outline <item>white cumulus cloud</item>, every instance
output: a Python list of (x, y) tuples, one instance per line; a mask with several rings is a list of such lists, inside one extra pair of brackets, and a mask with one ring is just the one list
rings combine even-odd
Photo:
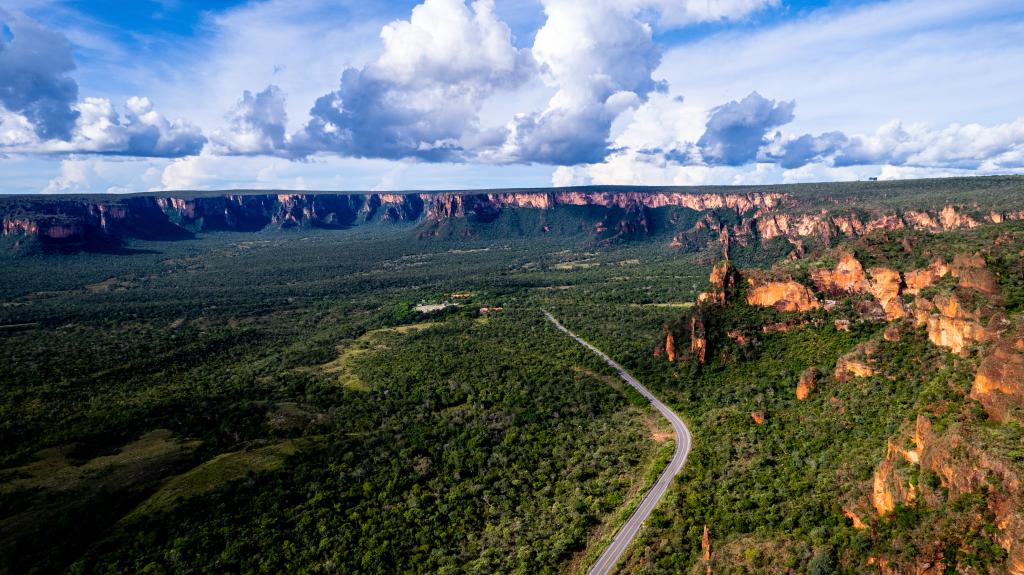
[(494, 0), (478, 0), (469, 7), (460, 0), (427, 0), (413, 9), (410, 19), (394, 22), (382, 28), (383, 53), (373, 62), (360, 69), (350, 68), (342, 73), (340, 89), (318, 98), (310, 112), (311, 120), (293, 139), (293, 148), (298, 153), (333, 152), (357, 157), (410, 158), (445, 160), (460, 158), (465, 148), (464, 139), (478, 139), (478, 116), (484, 99), (500, 87), (514, 86), (526, 78), (530, 62), (527, 53), (513, 46), (511, 29), (494, 15)]

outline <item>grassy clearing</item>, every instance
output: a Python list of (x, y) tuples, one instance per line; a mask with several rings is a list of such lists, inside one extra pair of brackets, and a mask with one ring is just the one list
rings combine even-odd
[(180, 475), (175, 476), (163, 484), (160, 489), (122, 519), (121, 524), (133, 522), (146, 516), (169, 510), (179, 502), (195, 496), (208, 493), (229, 482), (246, 478), (249, 474), (278, 469), (287, 457), (295, 453), (301, 444), (311, 442), (309, 438), (301, 440), (289, 440), (251, 450), (224, 453)]
[(79, 465), (73, 458), (74, 445), (51, 448), (39, 452), (36, 459), (22, 466), (5, 470), (0, 475), (0, 566), (0, 572), (61, 572), (60, 555), (51, 547), (35, 545), (41, 541), (60, 542), (60, 552), (72, 553), (83, 548), (84, 537), (75, 536), (54, 540), (54, 532), (78, 534), (99, 532), (111, 525), (137, 501), (153, 490), (162, 478), (186, 466), (200, 441), (183, 442), (175, 438), (168, 429), (150, 431), (112, 454), (96, 457)]
[(339, 354), (336, 359), (319, 367), (322, 373), (336, 377), (336, 381), (343, 387), (356, 391), (370, 391), (370, 385), (359, 376), (356, 367), (358, 360), (371, 352), (388, 350), (389, 346), (384, 340), (387, 334), (407, 334), (413, 332), (425, 330), (440, 325), (440, 322), (422, 322), (415, 324), (403, 325), (395, 327), (378, 329), (370, 331), (355, 340), (338, 346), (337, 350)]
[(104, 484), (120, 481), (137, 474), (140, 469), (159, 461), (175, 458), (189, 454), (199, 446), (198, 441), (182, 442), (174, 438), (169, 430), (159, 429), (145, 434), (137, 440), (126, 445), (113, 454), (97, 457), (77, 466), (70, 458), (74, 446), (64, 446), (46, 449), (39, 452), (35, 460), (22, 466), (5, 470), (0, 475), (0, 494), (31, 490), (51, 490), (70, 491), (86, 483), (96, 485), (95, 481)]
[(138, 286), (137, 282), (129, 279), (124, 279), (116, 277), (112, 277), (102, 281), (85, 285), (86, 292), (95, 293), (122, 292)]
[(600, 262), (584, 261), (558, 263), (551, 267), (556, 270), (564, 270), (587, 269), (595, 268), (600, 266)]
[(632, 304), (632, 307), (666, 308), (673, 309), (687, 309), (694, 306), (694, 302), (665, 302), (661, 303)]

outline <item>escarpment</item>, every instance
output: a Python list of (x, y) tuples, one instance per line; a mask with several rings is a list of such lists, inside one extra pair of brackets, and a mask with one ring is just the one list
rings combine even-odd
[[(908, 229), (930, 232), (971, 229), (984, 223), (1024, 220), (1024, 207), (1009, 210), (925, 196), (911, 207), (892, 207), (874, 201), (878, 193), (851, 182), (852, 197), (816, 194), (812, 186), (792, 192), (785, 186), (730, 188), (658, 188), (602, 187), (418, 193), (242, 192), (190, 194), (173, 192), (122, 196), (13, 197), (0, 200), (1, 234), (19, 243), (32, 239), (47, 245), (87, 249), (92, 245), (122, 244), (132, 240), (177, 240), (210, 231), (252, 232), (265, 229), (314, 228), (338, 229), (377, 223), (410, 223), (418, 225), (420, 238), (496, 234), (585, 234), (599, 241), (656, 240), (671, 249), (698, 251), (713, 243), (726, 259), (733, 251), (755, 248), (783, 238), (786, 252), (799, 259), (812, 246), (825, 246), (876, 232)], [(969, 185), (1022, 187), (1017, 179), (991, 180), (975, 179)], [(982, 285), (987, 279), (966, 271), (964, 282)], [(870, 207), (860, 207), (852, 198), (865, 197)]]

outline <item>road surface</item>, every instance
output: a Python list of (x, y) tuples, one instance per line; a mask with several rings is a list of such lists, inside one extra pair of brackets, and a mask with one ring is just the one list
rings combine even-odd
[(675, 449), (672, 459), (632, 515), (617, 532), (612, 541), (589, 571), (587, 575), (607, 575), (613, 572), (616, 564), (628, 546), (635, 537), (684, 464), (691, 447), (691, 434), (681, 418), (658, 399), (634, 377), (604, 353), (566, 328), (548, 312), (544, 311), (545, 316), (560, 330), (597, 355), (616, 371), (620, 377), (651, 402), (654, 407), (671, 423), (675, 436)]

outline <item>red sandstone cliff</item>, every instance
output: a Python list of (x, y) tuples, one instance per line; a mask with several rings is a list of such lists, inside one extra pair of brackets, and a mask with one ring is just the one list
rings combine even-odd
[[(782, 237), (789, 239), (798, 257), (805, 248), (805, 240), (816, 240), (826, 245), (837, 238), (853, 238), (879, 230), (914, 229), (934, 232), (973, 228), (984, 221), (997, 222), (1024, 218), (1024, 211), (990, 211), (984, 216), (969, 216), (967, 206), (947, 206), (898, 212), (881, 210), (850, 212), (834, 200), (817, 202), (778, 191), (713, 192), (615, 189), (499, 191), (495, 192), (448, 192), (412, 194), (336, 193), (227, 194), (195, 196), (126, 196), (100, 200), (90, 197), (39, 198), (0, 208), (3, 236), (45, 237), (56, 242), (74, 239), (178, 239), (198, 230), (253, 231), (269, 227), (344, 227), (372, 221), (441, 223), (455, 219), (468, 219), (484, 224), (494, 220), (505, 210), (552, 210), (562, 207), (585, 207), (605, 210), (606, 217), (591, 228), (591, 232), (617, 238), (644, 236), (654, 232), (650, 210), (687, 209), (706, 215), (689, 229), (678, 228), (671, 245), (701, 249), (710, 241), (718, 241), (726, 257), (732, 247)], [(968, 271), (966, 282), (978, 282)], [(670, 218), (668, 225), (678, 225), (680, 220)], [(723, 218), (723, 210), (735, 215)], [(428, 229), (423, 236), (437, 235)]]

